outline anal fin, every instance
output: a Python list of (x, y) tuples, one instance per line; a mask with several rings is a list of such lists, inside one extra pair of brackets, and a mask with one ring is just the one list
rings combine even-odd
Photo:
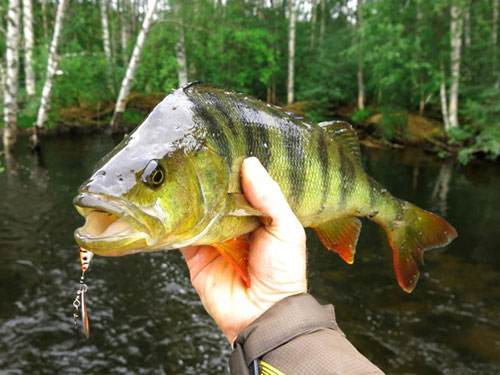
[(350, 264), (354, 262), (355, 249), (361, 228), (361, 221), (355, 217), (346, 217), (344, 218), (335, 219), (313, 228), (325, 247), (330, 250), (337, 252), (344, 261)]
[(250, 242), (248, 238), (244, 236), (231, 239), (224, 242), (211, 245), (218, 251), (221, 255), (238, 273), (241, 277), (247, 288), (251, 286), (247, 268), (248, 266), (248, 255), (250, 244)]

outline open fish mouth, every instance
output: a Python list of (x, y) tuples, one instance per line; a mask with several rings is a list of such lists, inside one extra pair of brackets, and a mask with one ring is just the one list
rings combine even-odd
[(81, 246), (99, 255), (110, 256), (118, 256), (137, 252), (152, 247), (162, 232), (162, 223), (158, 218), (135, 206), (108, 196), (89, 193), (80, 193), (73, 202), (77, 210), (86, 220), (85, 224), (76, 230), (74, 235), (77, 243)]

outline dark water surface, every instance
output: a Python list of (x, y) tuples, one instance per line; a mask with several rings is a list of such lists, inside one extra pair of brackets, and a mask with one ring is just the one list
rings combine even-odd
[[(95, 163), (114, 146), (112, 140), (105, 136), (46, 139), (40, 159), (28, 153), (26, 139), (21, 140), (13, 158), (1, 158), (6, 170), (0, 174), (0, 374), (227, 374), (227, 360), (230, 350), (223, 336), (205, 312), (190, 285), (188, 273), (179, 252), (173, 251), (114, 258), (95, 257), (87, 274), (91, 340), (77, 342), (72, 323), (72, 303), (77, 289), (80, 270), (77, 247), (71, 233), (84, 222), (73, 208), (71, 201), (79, 184), (88, 177)], [(401, 291), (395, 280), (391, 255), (384, 233), (374, 224), (364, 220), (355, 265), (345, 265), (337, 255), (324, 250), (313, 234), (309, 232), (309, 289), (321, 302), (334, 304), (340, 326), (360, 351), (389, 374), (496, 374), (500, 373), (500, 212), (500, 170), (497, 166), (479, 163), (464, 168), (453, 164), (447, 164), (414, 150), (397, 151), (364, 149), (364, 163), (369, 173), (396, 195), (444, 216), (456, 227), (460, 237), (446, 248), (428, 252), (420, 281), (412, 295)]]

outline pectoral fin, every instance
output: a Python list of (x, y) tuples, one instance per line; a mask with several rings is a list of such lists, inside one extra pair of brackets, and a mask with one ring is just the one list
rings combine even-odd
[(228, 193), (227, 206), (227, 215), (232, 216), (266, 216), (265, 214), (251, 206), (252, 205), (248, 202), (243, 193), (238, 193)]
[(333, 251), (337, 252), (344, 261), (350, 264), (354, 262), (355, 247), (358, 239), (361, 227), (361, 221), (355, 217), (346, 217), (333, 220), (313, 228), (325, 247)]
[(237, 237), (224, 242), (212, 245), (231, 266), (236, 270), (243, 280), (247, 288), (251, 286), (247, 268), (248, 266), (248, 255), (250, 243), (248, 237), (241, 237)]

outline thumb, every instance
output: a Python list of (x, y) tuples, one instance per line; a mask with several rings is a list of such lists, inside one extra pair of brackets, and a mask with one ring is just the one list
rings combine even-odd
[(242, 188), (245, 196), (252, 206), (267, 215), (272, 219), (268, 225), (266, 222), (266, 230), (279, 239), (285, 242), (305, 241), (305, 233), (301, 224), (288, 204), (282, 192), (280, 187), (267, 172), (258, 159), (253, 156), (244, 160), (242, 166)]

